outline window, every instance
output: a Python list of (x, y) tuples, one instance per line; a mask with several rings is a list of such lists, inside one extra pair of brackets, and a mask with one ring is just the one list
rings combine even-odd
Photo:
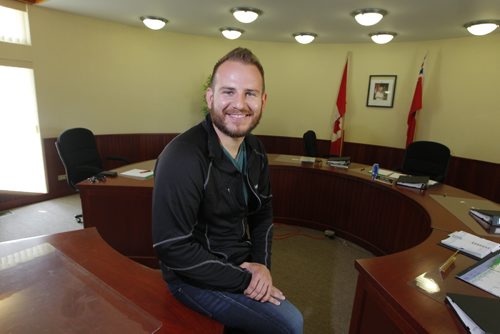
[(28, 16), (25, 10), (10, 8), (3, 6), (1, 6), (2, 2), (0, 2), (0, 41), (3, 42), (28, 45), (31, 45), (29, 31)]
[(41, 141), (38, 124), (38, 117), (33, 70), (28, 68), (5, 66), (0, 66), (0, 154), (2, 163), (0, 163), (0, 190), (46, 193), (47, 189), (45, 178), (45, 172)]
[[(33, 68), (30, 62), (30, 49), (16, 44), (30, 45), (28, 21), (26, 10), (26, 5), (16, 1), (0, 0), (0, 162), (0, 190), (27, 192), (46, 193), (47, 189), (41, 140), (38, 122), (38, 115)], [(8, 54), (20, 54), (20, 59), (9, 58)], [(20, 52), (8, 52), (14, 48)]]

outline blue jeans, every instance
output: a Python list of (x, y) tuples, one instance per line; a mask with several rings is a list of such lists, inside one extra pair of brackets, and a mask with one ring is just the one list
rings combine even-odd
[(190, 308), (198, 312), (216, 320), (228, 327), (241, 330), (246, 333), (299, 334), (303, 334), (303, 317), (299, 310), (291, 303), (287, 300), (281, 302), (279, 306), (268, 302), (262, 303), (249, 298), (242, 294), (211, 290), (198, 288), (178, 280), (172, 282), (168, 282), (169, 289), (175, 298)]

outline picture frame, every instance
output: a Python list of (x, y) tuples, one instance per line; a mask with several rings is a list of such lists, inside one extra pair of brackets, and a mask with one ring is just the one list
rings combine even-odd
[(367, 101), (366, 105), (369, 107), (375, 107), (392, 108), (393, 106), (396, 86), (397, 76), (395, 75), (370, 75), (368, 88)]

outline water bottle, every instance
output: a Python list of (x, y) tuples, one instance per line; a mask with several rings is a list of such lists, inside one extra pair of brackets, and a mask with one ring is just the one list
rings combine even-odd
[(374, 163), (372, 167), (372, 180), (374, 180), (378, 177), (379, 169), (379, 165), (378, 163)]

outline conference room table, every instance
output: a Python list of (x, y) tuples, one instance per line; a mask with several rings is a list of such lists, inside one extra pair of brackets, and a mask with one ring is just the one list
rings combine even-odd
[[(451, 292), (495, 298), (495, 297), (456, 278), (456, 274), (474, 264), (477, 261), (460, 253), (451, 269), (443, 274), (438, 272), (438, 267), (452, 255), (453, 251), (438, 244), (450, 233), (461, 230), (499, 242), (499, 236), (486, 233), (467, 213), (470, 207), (476, 205), (496, 208), (498, 204), (462, 190), (443, 184), (437, 184), (424, 191), (403, 187), (381, 180), (372, 180), (369, 166), (353, 163), (347, 168), (330, 167), (324, 159), (318, 159), (313, 163), (304, 163), (299, 156), (268, 154), (273, 195), (274, 222), (278, 223), (293, 224), (321, 230), (334, 230), (337, 236), (356, 243), (374, 254), (373, 258), (356, 260), (353, 264), (359, 273), (349, 333), (372, 333), (376, 330), (381, 330), (385, 333), (467, 333), (453, 312), (443, 301), (445, 294)], [(153, 179), (139, 180), (119, 176), (105, 181), (93, 183), (86, 181), (79, 183), (85, 227), (96, 227), (104, 240), (121, 253), (136, 261), (152, 267), (158, 266), (151, 244), (151, 212)], [(417, 287), (417, 278), (426, 275), (435, 279), (441, 291), (433, 295)], [(120, 172), (135, 168), (152, 169), (155, 161), (146, 161), (116, 169)]]
[(219, 334), (223, 332), (223, 325), (189, 309), (176, 300), (170, 293), (158, 270), (149, 268), (129, 259), (112, 248), (101, 238), (96, 228), (86, 228), (81, 230), (9, 241), (0, 243), (0, 333), (135, 333), (179, 333), (208, 333)]

